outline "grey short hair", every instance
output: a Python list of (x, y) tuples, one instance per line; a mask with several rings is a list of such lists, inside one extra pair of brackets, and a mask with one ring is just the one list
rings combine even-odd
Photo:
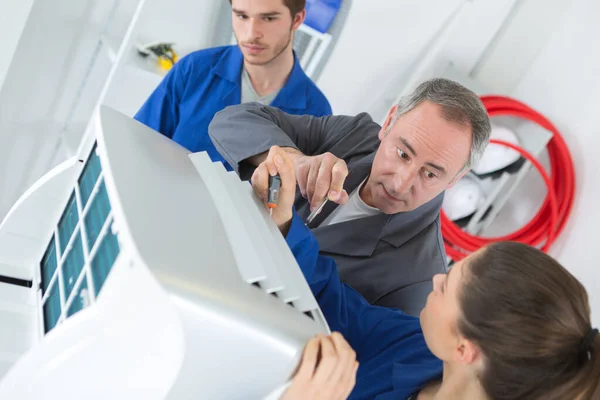
[(410, 111), (425, 101), (437, 104), (441, 107), (443, 116), (447, 121), (471, 126), (472, 140), (468, 161), (461, 171), (473, 167), (481, 158), (490, 139), (491, 127), (488, 114), (481, 100), (475, 93), (458, 83), (447, 79), (436, 78), (421, 83), (413, 92), (399, 100), (397, 110), (392, 120), (390, 127), (395, 123), (399, 116)]

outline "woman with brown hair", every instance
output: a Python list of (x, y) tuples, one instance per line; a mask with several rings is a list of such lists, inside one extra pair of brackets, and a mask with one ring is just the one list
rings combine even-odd
[[(259, 197), (266, 198), (268, 175), (278, 173), (282, 182), (278, 207), (273, 212), (273, 219), (285, 236), (332, 330), (339, 332), (328, 340), (318, 338), (321, 356), (317, 362), (315, 341), (307, 346), (299, 370), (282, 399), (395, 399), (460, 399), (585, 400), (600, 399), (600, 338), (597, 330), (591, 326), (588, 296), (582, 284), (555, 260), (537, 249), (520, 243), (504, 242), (489, 245), (454, 265), (449, 274), (434, 276), (434, 288), (418, 320), (399, 311), (370, 305), (357, 293), (340, 282), (333, 260), (319, 255), (316, 239), (292, 209), (296, 186), (293, 163), (281, 149), (273, 146), (266, 161), (257, 168), (251, 181)], [(361, 365), (356, 372), (356, 360)]]

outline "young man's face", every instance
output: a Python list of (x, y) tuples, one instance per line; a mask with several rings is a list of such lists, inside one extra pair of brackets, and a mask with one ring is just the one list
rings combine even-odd
[(232, 18), (233, 30), (245, 60), (248, 64), (261, 65), (267, 64), (275, 59), (291, 46), (292, 34), (300, 25), (303, 21), (305, 16), (305, 9), (293, 17), (282, 0), (232, 0)]

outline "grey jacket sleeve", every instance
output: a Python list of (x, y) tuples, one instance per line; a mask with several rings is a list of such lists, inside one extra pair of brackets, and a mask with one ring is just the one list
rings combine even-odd
[(367, 114), (363, 113), (356, 116), (331, 116), (317, 117), (306, 115), (290, 115), (276, 108), (255, 103), (245, 103), (245, 104), (230, 106), (217, 113), (210, 124), (208, 130), (210, 137), (216, 148), (229, 164), (239, 173), (244, 160), (269, 150), (271, 146), (292, 147), (307, 155), (316, 155), (330, 152), (347, 161), (351, 157), (368, 154), (376, 149), (379, 142), (377, 134), (380, 128)]

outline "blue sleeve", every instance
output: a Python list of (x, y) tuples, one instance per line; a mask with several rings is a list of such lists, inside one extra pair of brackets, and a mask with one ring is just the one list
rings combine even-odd
[(312, 96), (312, 103), (306, 111), (308, 115), (311, 115), (317, 117), (328, 116), (333, 114), (330, 104), (324, 94), (315, 87)]
[(329, 102), (328, 101), (325, 97), (323, 97), (323, 101), (324, 101), (322, 108), (321, 107), (322, 112), (319, 116), (328, 116), (333, 114), (332, 109)]
[(397, 310), (370, 305), (361, 295), (345, 284), (341, 282), (333, 259), (319, 255), (319, 248), (316, 239), (312, 233), (305, 225), (299, 216), (295, 213), (286, 240), (296, 259), (332, 331), (338, 331), (343, 335), (356, 352), (359, 360), (367, 360), (384, 351), (391, 343), (396, 342), (401, 335), (420, 333), (420, 325), (418, 319), (407, 315)]
[(179, 121), (179, 104), (185, 87), (186, 75), (185, 71), (186, 67), (186, 60), (182, 59), (173, 67), (138, 111), (133, 118), (172, 139), (175, 130)]

